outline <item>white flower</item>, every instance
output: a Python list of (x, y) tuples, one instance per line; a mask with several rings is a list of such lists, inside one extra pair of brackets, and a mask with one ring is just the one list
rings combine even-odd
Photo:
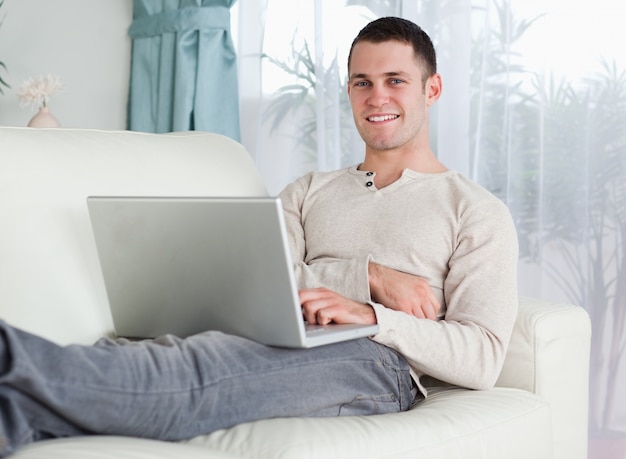
[(39, 76), (35, 78), (31, 77), (23, 81), (18, 90), (17, 91), (21, 106), (26, 106), (30, 105), (36, 108), (39, 107), (46, 107), (49, 100), (50, 96), (62, 88), (62, 84), (60, 78), (56, 76), (47, 75), (45, 76)]

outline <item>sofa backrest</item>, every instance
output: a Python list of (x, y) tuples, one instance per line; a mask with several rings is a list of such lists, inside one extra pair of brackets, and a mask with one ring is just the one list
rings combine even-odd
[(1, 127), (0, 135), (0, 317), (14, 325), (39, 334), (61, 344), (76, 342), (88, 344), (113, 330), (86, 205), (86, 197), (90, 195), (191, 196), (265, 196), (266, 191), (251, 157), (239, 143), (220, 135), (198, 132), (153, 134), (125, 131), (13, 128)]

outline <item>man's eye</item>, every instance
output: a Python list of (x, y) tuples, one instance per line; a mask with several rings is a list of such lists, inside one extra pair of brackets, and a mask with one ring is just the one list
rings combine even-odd
[(391, 82), (391, 84), (395, 85), (400, 84), (404, 82), (404, 80), (398, 79), (393, 79), (389, 82)]
[(369, 83), (365, 81), (358, 81), (360, 82), (356, 82), (355, 85), (357, 87), (365, 87), (369, 85)]

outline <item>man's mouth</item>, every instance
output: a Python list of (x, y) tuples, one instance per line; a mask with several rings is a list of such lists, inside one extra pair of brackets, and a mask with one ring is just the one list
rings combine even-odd
[(367, 117), (367, 120), (371, 122), (382, 122), (390, 120), (396, 119), (400, 116), (398, 115), (375, 115), (377, 116), (373, 116)]

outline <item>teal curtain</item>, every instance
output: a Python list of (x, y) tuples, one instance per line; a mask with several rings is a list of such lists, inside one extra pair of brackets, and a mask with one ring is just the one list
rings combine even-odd
[(236, 0), (134, 0), (133, 20), (128, 32), (132, 40), (131, 72), (128, 105), (128, 129), (149, 132), (166, 132), (192, 130), (199, 130), (219, 133), (239, 141), (240, 135), (236, 56), (230, 30), (230, 9)]

